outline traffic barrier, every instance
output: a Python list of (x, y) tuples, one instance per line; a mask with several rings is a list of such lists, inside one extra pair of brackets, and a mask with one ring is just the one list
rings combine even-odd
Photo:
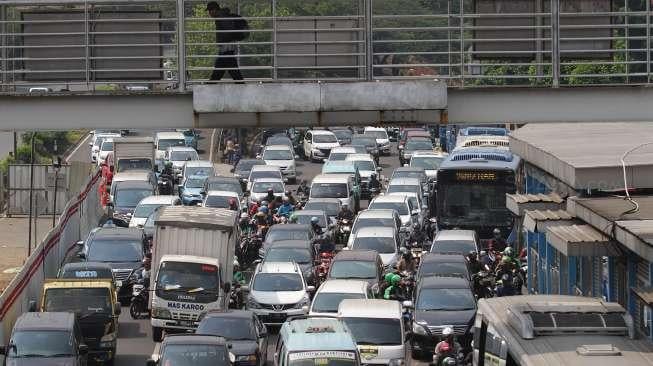
[(63, 261), (75, 247), (76, 242), (86, 237), (91, 230), (97, 226), (104, 212), (100, 204), (96, 186), (100, 183), (100, 175), (99, 171), (89, 176), (81, 191), (67, 203), (55, 227), (48, 232), (44, 240), (36, 247), (19, 272), (0, 296), (0, 344), (7, 344), (15, 321), (21, 314), (28, 311), (30, 301), (40, 302), (41, 291), (44, 279), (56, 277), (59, 268)]

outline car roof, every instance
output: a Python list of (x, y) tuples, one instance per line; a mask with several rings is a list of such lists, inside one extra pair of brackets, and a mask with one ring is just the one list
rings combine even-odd
[(453, 230), (440, 230), (437, 234), (435, 240), (475, 240), (475, 231), (471, 230), (462, 230), (457, 229)]
[(381, 127), (366, 126), (364, 129), (364, 131), (385, 131), (385, 128)]
[(293, 214), (297, 216), (326, 216), (326, 213), (322, 210), (298, 210), (293, 212)]
[[(305, 351), (326, 350), (353, 351), (357, 349), (356, 345), (350, 332), (346, 325), (336, 318), (320, 317), (308, 317), (310, 318), (295, 319), (287, 321), (283, 324), (280, 331), (280, 335), (285, 341), (286, 348), (291, 351)], [(330, 332), (316, 332), (312, 329), (323, 329), (328, 327)]]
[(438, 276), (428, 276), (420, 278), (419, 286), (423, 288), (464, 288), (469, 289), (469, 283), (467, 279), (460, 277)]
[(123, 181), (120, 181), (116, 182), (116, 190), (119, 186), (120, 189), (125, 189), (136, 188), (151, 189), (153, 188), (153, 184), (148, 180), (149, 181), (133, 180), (127, 180)]
[(283, 179), (281, 178), (265, 177), (267, 178), (257, 178), (251, 182), (253, 183), (251, 184), (262, 183), (283, 183)]
[(243, 318), (247, 319), (252, 318), (254, 314), (251, 310), (229, 309), (217, 309), (215, 310), (211, 310), (205, 314), (207, 315), (203, 319), (214, 318)]
[(167, 148), (172, 152), (177, 151), (191, 151), (196, 152), (196, 150), (194, 148), (186, 146), (171, 146)]
[(431, 137), (430, 133), (427, 131), (423, 130), (419, 129), (421, 130), (410, 130), (406, 131), (406, 136), (409, 137)]
[(407, 196), (404, 194), (391, 194), (393, 195), (386, 194), (388, 195), (379, 196), (375, 197), (370, 204), (374, 203), (375, 202), (382, 202), (380, 203), (387, 202), (393, 202), (391, 203), (399, 202), (403, 202), (405, 201)]
[[(307, 204), (311, 202), (324, 203), (328, 203), (341, 204), (341, 201), (337, 198), (310, 198), (307, 202)], [(302, 211), (300, 210), (301, 211), (296, 211), (298, 212)]]
[(182, 132), (177, 132), (167, 131), (165, 132), (157, 132), (156, 137), (159, 139), (177, 139), (177, 138), (181, 139), (185, 139), (185, 138)]
[(443, 152), (439, 151), (423, 150), (418, 150), (413, 153), (412, 157), (434, 157), (443, 158), (448, 156), (448, 153)]
[(373, 318), (384, 318), (399, 319), (402, 315), (402, 308), (401, 303), (397, 301), (378, 299), (345, 299), (340, 302), (338, 310), (338, 317)]
[(99, 269), (111, 271), (112, 270), (111, 266), (106, 263), (100, 262), (89, 262), (84, 261), (80, 262), (73, 262), (67, 263), (62, 267), (62, 271), (75, 270), (86, 270)]
[(387, 184), (390, 185), (421, 185), (421, 181), (417, 178), (411, 177), (396, 177), (398, 178), (394, 178)]
[(420, 258), (420, 263), (427, 263), (425, 262), (434, 263), (466, 263), (467, 262), (464, 256), (460, 254), (456, 254), (450, 253), (452, 254), (430, 253), (424, 253)]
[(176, 201), (179, 200), (179, 197), (174, 195), (153, 195), (142, 199), (139, 203), (139, 205), (152, 204), (172, 204)]
[(354, 154), (350, 154), (346, 157), (346, 161), (361, 161), (359, 160), (373, 161), (373, 158), (368, 154), (356, 153)]
[(259, 159), (240, 159), (236, 165), (236, 168), (239, 164), (243, 163), (247, 163), (249, 164), (254, 163), (260, 165), (265, 165), (265, 162)]
[(271, 243), (269, 248), (293, 248), (310, 249), (311, 247), (311, 242), (307, 240), (279, 240), (281, 241), (276, 241), (272, 243)]
[(169, 334), (171, 335), (166, 335), (162, 342), (162, 346), (167, 345), (173, 344), (178, 345), (192, 345), (196, 344), (226, 346), (227, 342), (224, 338), (211, 335), (187, 334)]
[(271, 226), (268, 232), (273, 231), (297, 231), (301, 230), (310, 231), (310, 225), (304, 224), (286, 224), (282, 225), (275, 225)]
[(111, 227), (99, 227), (92, 232), (92, 239), (106, 239), (129, 240), (136, 239), (141, 240), (143, 235), (143, 230), (138, 228)]
[(186, 167), (208, 167), (213, 168), (213, 163), (207, 160), (191, 160), (186, 163)]
[(260, 264), (259, 269), (257, 273), (299, 273), (300, 271), (296, 263), (292, 262), (264, 262)]
[(186, 180), (193, 179), (201, 179), (205, 180), (214, 177), (210, 177), (206, 175), (199, 174), (195, 174), (187, 177)]
[(207, 177), (207, 183), (225, 182), (229, 183), (240, 184), (240, 183), (239, 179), (235, 177), (219, 176), (210, 176), (212, 177)]
[(207, 198), (209, 196), (234, 197), (233, 198), (239, 197), (238, 193), (233, 191), (212, 190), (211, 190), (206, 193)]
[(347, 153), (352, 152), (350, 153), (355, 153), (355, 149), (353, 147), (349, 146), (339, 146), (331, 149), (331, 153), (335, 153), (333, 152), (340, 153)]
[(120, 172), (114, 175), (112, 181), (118, 182), (122, 181), (137, 180), (149, 180), (151, 174), (154, 174), (150, 171), (144, 170), (139, 170), (137, 171), (132, 171)]
[(361, 228), (354, 234), (356, 238), (359, 237), (395, 237), (395, 227), (365, 227)]
[(357, 216), (357, 218), (394, 218), (394, 215), (396, 211), (392, 209), (365, 209), (367, 210), (360, 211)]
[(26, 312), (19, 316), (14, 325), (14, 331), (19, 330), (23, 331), (32, 330), (36, 331), (39, 330), (73, 330), (75, 322), (75, 317), (74, 313), (62, 312)]
[(326, 130), (311, 130), (310, 132), (315, 135), (333, 135), (333, 132)]
[(280, 173), (280, 168), (276, 166), (266, 165), (254, 165), (251, 170), (252, 172), (257, 171), (279, 171)]
[(360, 293), (365, 294), (368, 287), (369, 286), (367, 281), (360, 280), (346, 279), (328, 279), (320, 285), (317, 293)]
[(427, 174), (423, 171), (425, 170), (421, 168), (406, 166), (408, 167), (398, 167), (393, 171), (393, 175), (397, 172), (418, 172), (423, 174), (425, 175)]
[(276, 144), (274, 145), (269, 145), (265, 146), (264, 151), (267, 150), (283, 150), (288, 151), (292, 150), (290, 146), (286, 145), (282, 145)]
[(351, 174), (320, 174), (316, 176), (315, 176), (312, 182), (313, 183), (347, 183), (351, 177)]
[(334, 258), (334, 261), (340, 260), (343, 261), (351, 260), (352, 261), (376, 261), (379, 255), (377, 251), (371, 250), (357, 250), (353, 251), (349, 250), (340, 251)]

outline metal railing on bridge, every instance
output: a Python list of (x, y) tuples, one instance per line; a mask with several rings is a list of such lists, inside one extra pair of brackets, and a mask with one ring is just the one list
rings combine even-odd
[[(214, 19), (206, 12), (206, 1), (188, 0), (3, 0), (0, 4), (0, 51), (1, 93), (16, 93), (60, 91), (122, 91), (145, 92), (188, 91), (196, 84), (218, 82), (210, 80), (216, 58), (226, 58), (217, 50), (234, 45), (245, 81), (336, 81), (424, 78), (445, 79), (450, 87), (516, 86), (551, 87), (585, 85), (649, 84), (651, 80), (651, 7), (650, 1), (604, 0), (430, 0), (224, 0), (219, 2), (246, 19), (249, 25), (247, 37), (239, 42), (217, 43)], [(219, 82), (233, 82), (228, 77)]]

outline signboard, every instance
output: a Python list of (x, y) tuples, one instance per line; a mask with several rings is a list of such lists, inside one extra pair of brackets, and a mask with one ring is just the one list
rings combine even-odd
[(304, 352), (300, 352), (290, 353), (288, 357), (290, 361), (305, 359), (325, 358), (332, 359), (342, 359), (355, 360), (356, 356), (354, 352), (334, 351), (306, 351)]
[(498, 180), (497, 172), (487, 171), (456, 171), (455, 176), (456, 180), (462, 182), (494, 182)]
[(58, 189), (62, 189), (62, 190), (66, 188), (66, 174), (60, 171), (57, 175), (53, 172), (48, 172), (46, 175), (46, 187), (49, 188), (54, 189), (55, 187), (55, 174), (56, 176), (57, 181), (56, 185)]

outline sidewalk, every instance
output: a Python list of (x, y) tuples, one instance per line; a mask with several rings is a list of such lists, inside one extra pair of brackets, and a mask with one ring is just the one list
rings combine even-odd
[[(0, 294), (4, 290), (15, 275), (20, 269), (27, 256), (28, 228), (28, 217), (2, 217), (0, 220), (0, 232), (3, 236), (0, 236), (0, 266)], [(52, 216), (44, 217), (38, 219), (36, 225), (38, 231), (36, 238), (32, 237), (32, 243), (40, 243), (52, 226)], [(34, 222), (31, 229), (34, 230)]]

